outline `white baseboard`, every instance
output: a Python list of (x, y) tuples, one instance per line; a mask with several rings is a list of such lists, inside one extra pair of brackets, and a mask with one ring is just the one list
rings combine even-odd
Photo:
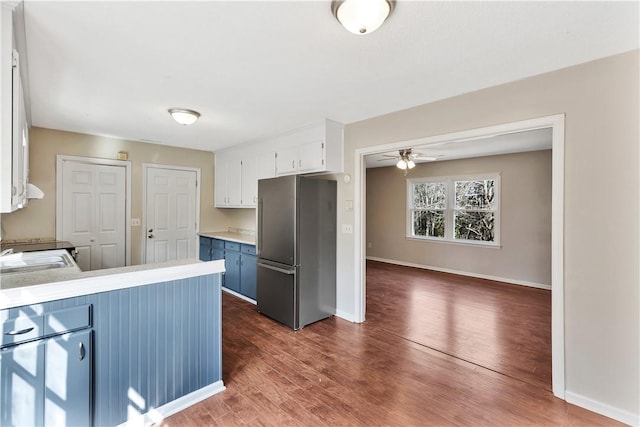
[(222, 291), (224, 291), (239, 298), (251, 303), (255, 305), (257, 304), (256, 301), (246, 296), (232, 290), (225, 287), (221, 287)]
[(565, 392), (565, 400), (569, 403), (576, 405), (589, 410), (621, 422), (633, 426), (640, 426), (640, 414), (635, 414), (586, 397), (579, 394), (568, 391)]
[(346, 312), (342, 310), (337, 309), (336, 312), (336, 316), (346, 320), (354, 323), (358, 323), (355, 319), (355, 317), (350, 313)]
[(153, 409), (146, 413), (134, 417), (119, 425), (119, 427), (133, 427), (142, 426), (159, 425), (162, 420), (222, 391), (226, 389), (222, 380), (221, 380), (197, 390), (159, 407)]
[(499, 277), (481, 274), (462, 271), (412, 263), (401, 261), (375, 257), (367, 256), (366, 259), (369, 260), (376, 261), (398, 265), (442, 272), (483, 279), (530, 287), (548, 290), (551, 290), (551, 285), (506, 278)]

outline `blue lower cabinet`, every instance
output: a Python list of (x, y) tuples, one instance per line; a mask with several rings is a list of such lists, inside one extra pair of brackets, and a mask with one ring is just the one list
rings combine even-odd
[(240, 292), (240, 282), (241, 278), (240, 273), (240, 253), (235, 251), (225, 250), (225, 270), (226, 268), (224, 283), (225, 287), (236, 292)]
[(208, 261), (212, 260), (211, 257), (211, 248), (206, 246), (201, 245), (199, 249), (199, 260), (204, 261)]
[(92, 361), (93, 357), (92, 344), (92, 331), (88, 329), (82, 331), (65, 334), (45, 341), (46, 360), (45, 381), (45, 388), (44, 425), (92, 426), (92, 414), (91, 410), (92, 402)]
[(223, 286), (229, 289), (239, 293), (251, 299), (256, 300), (256, 294), (257, 260), (256, 254), (255, 245), (243, 244), (227, 241), (225, 241), (224, 252), (225, 265), (226, 271)]
[(240, 286), (240, 293), (252, 299), (256, 299), (257, 264), (257, 256), (249, 255), (242, 253), (241, 258), (240, 275), (241, 279)]
[(0, 349), (0, 378), (1, 384), (0, 401), (0, 425), (6, 426), (33, 425), (51, 425), (88, 426), (92, 425), (92, 363), (93, 359), (91, 329), (82, 330)]

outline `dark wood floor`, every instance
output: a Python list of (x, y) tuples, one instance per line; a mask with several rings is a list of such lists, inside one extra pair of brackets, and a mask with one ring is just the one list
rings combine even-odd
[[(356, 324), (337, 318), (327, 319), (295, 332), (256, 313), (253, 305), (223, 292), (223, 377), (227, 390), (166, 419), (163, 426), (243, 425), (298, 426), (459, 425), (535, 426), (544, 425), (620, 425), (614, 421), (554, 398), (550, 391), (549, 320), (549, 292), (370, 262), (367, 267), (367, 322)], [(540, 311), (539, 315), (525, 318), (532, 311)]]
[(442, 352), (546, 389), (551, 391), (551, 291), (444, 273), (423, 270), (370, 261), (367, 268), (367, 319), (370, 323), (391, 333)]

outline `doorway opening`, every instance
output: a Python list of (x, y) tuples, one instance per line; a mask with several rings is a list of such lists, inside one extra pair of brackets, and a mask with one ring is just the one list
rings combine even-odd
[(564, 167), (564, 115), (555, 115), (535, 119), (417, 139), (358, 149), (355, 150), (355, 204), (354, 208), (355, 220), (354, 234), (355, 242), (355, 321), (364, 321), (366, 310), (366, 234), (365, 230), (366, 218), (366, 177), (365, 156), (418, 146), (426, 149), (454, 141), (478, 141), (506, 134), (550, 128), (552, 136), (552, 177), (551, 248), (551, 323), (552, 389), (555, 396), (564, 399), (565, 395), (564, 356), (564, 298), (563, 269)]

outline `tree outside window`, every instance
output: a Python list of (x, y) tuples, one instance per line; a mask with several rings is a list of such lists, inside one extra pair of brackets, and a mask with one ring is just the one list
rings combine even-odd
[(498, 238), (499, 200), (499, 174), (478, 176), (427, 178), (416, 178), (408, 180), (408, 237), (493, 245), (499, 244)]

